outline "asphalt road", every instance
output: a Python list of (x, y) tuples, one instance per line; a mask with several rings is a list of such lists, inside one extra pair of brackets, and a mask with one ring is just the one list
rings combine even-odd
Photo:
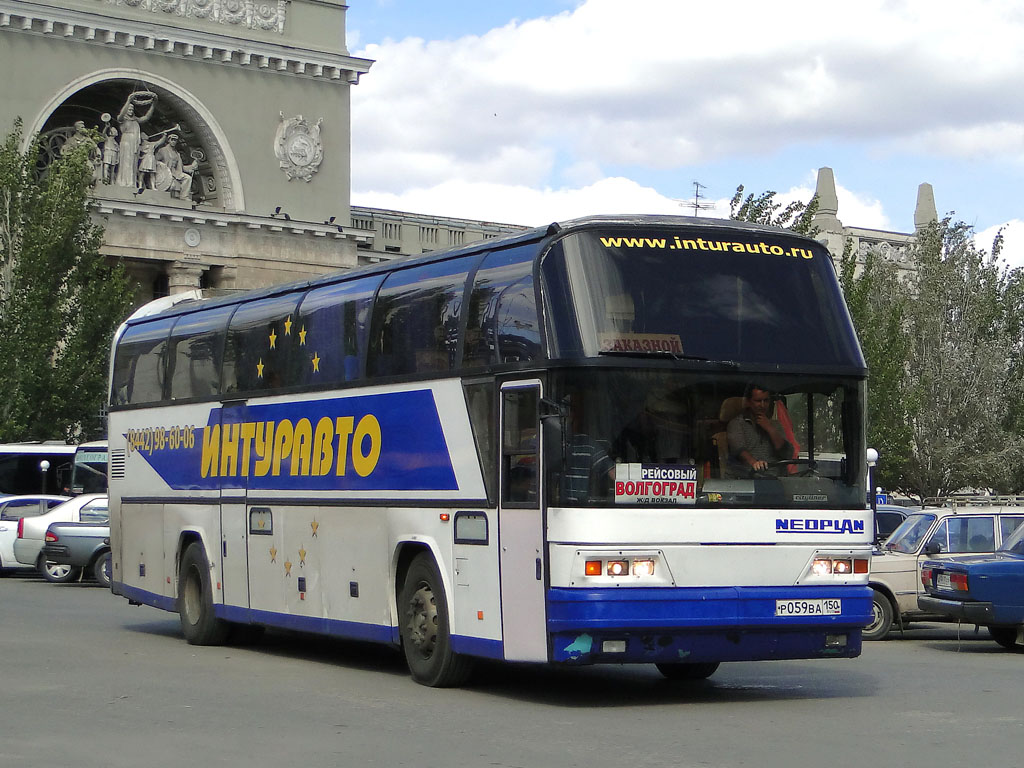
[(486, 666), (469, 688), (430, 690), (410, 682), (398, 652), (380, 647), (285, 633), (269, 633), (252, 647), (191, 647), (181, 638), (176, 615), (135, 606), (91, 584), (54, 585), (21, 574), (0, 579), (0, 766), (120, 767), (207, 766), (360, 766), (589, 768), (785, 766), (789, 768), (988, 765), (1024, 766), (1024, 653), (1009, 653), (969, 627), (923, 624), (900, 639), (866, 644), (860, 659), (729, 664), (704, 683), (682, 684), (666, 682), (652, 667), (603, 667), (576, 669), (495, 665)]

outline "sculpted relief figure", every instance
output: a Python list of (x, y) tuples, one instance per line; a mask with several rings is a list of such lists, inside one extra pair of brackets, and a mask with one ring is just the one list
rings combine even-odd
[[(156, 123), (166, 125), (169, 116), (163, 112), (156, 114), (158, 95), (150, 90), (141, 89), (131, 91), (115, 119), (108, 111), (100, 114), (100, 126), (90, 129), (84, 120), (76, 120), (72, 126), (53, 129), (46, 133), (46, 151), (51, 158), (86, 145), (93, 168), (92, 183), (122, 188), (134, 195), (144, 195), (152, 201), (154, 193), (163, 193), (176, 200), (193, 201), (193, 178), (206, 158), (203, 148), (190, 142), (188, 130), (179, 122), (157, 132), (148, 132), (142, 127)], [(214, 179), (204, 177), (196, 200), (206, 199), (204, 192), (209, 182), (209, 192), (217, 191)], [(298, 143), (292, 148), (300, 153), (306, 146)], [(316, 125), (314, 135), (320, 130)]]
[(174, 197), (178, 199), (184, 199), (188, 197), (191, 191), (192, 181), (192, 175), (198, 168), (199, 163), (198, 159), (193, 158), (191, 163), (185, 165), (178, 149), (179, 139), (177, 134), (172, 133), (167, 138), (167, 143), (157, 150), (156, 157), (158, 163), (157, 176), (157, 188), (167, 191)]
[(128, 187), (138, 187), (138, 165), (142, 138), (141, 125), (149, 121), (154, 111), (157, 95), (148, 91), (134, 91), (127, 99), (118, 116), (121, 134), (120, 145), (120, 156), (115, 183), (119, 186)]
[(112, 125), (108, 125), (104, 132), (105, 138), (103, 143), (102, 158), (102, 173), (101, 177), (104, 184), (111, 185), (114, 180), (118, 164), (120, 151), (119, 140), (119, 133), (118, 128)]

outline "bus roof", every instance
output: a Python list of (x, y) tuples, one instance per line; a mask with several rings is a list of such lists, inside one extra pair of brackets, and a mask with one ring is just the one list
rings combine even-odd
[(34, 443), (22, 443), (0, 444), (0, 455), (17, 455), (72, 454), (76, 452), (76, 445), (70, 445), (60, 442), (36, 442)]
[(603, 227), (627, 228), (631, 227), (680, 226), (704, 229), (741, 230), (791, 237), (820, 245), (813, 239), (783, 228), (733, 220), (669, 215), (593, 215), (550, 224), (503, 236), (348, 270), (338, 271), (308, 279), (275, 285), (222, 297), (180, 300), (169, 304), (166, 298), (158, 299), (146, 306), (157, 310), (145, 312), (143, 307), (123, 323), (125, 327), (160, 318), (171, 317), (223, 306), (300, 291), (360, 277), (390, 272), (458, 257), (467, 254), (556, 239), (578, 231)]

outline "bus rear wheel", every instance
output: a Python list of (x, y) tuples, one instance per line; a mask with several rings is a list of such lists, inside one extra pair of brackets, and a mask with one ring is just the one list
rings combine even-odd
[(214, 614), (210, 581), (210, 569), (202, 545), (198, 542), (192, 542), (185, 550), (181, 563), (179, 574), (177, 605), (183, 633), (188, 643), (196, 645), (221, 645), (226, 641), (230, 627), (226, 621), (217, 618)]
[(663, 676), (670, 680), (702, 680), (711, 676), (720, 666), (720, 662), (706, 662), (704, 663), (657, 663), (656, 667)]
[(420, 553), (413, 560), (406, 575), (399, 600), (400, 628), (403, 652), (413, 679), (418, 683), (431, 687), (448, 687), (460, 685), (468, 679), (472, 669), (472, 660), (453, 652), (451, 648), (450, 625), (443, 583), (434, 559), (428, 553)]

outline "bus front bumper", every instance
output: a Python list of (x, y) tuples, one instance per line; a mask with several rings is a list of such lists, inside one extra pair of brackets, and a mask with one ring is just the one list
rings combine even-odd
[[(861, 653), (861, 629), (871, 621), (871, 589), (866, 586), (811, 586), (803, 587), (756, 587), (588, 589), (552, 588), (548, 594), (548, 626), (552, 662), (583, 664), (602, 663), (663, 663), (842, 657), (855, 657)], [(839, 614), (777, 615), (779, 602), (798, 603), (812, 611), (834, 605), (837, 599), (841, 608)]]

